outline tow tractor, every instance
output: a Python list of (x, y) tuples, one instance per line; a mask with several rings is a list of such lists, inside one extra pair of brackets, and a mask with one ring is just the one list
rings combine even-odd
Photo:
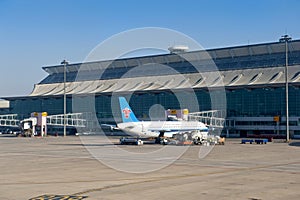
[(206, 142), (208, 138), (208, 132), (204, 131), (206, 132), (199, 131), (195, 131), (194, 133), (193, 131), (191, 136), (193, 140), (193, 143), (196, 145), (200, 145)]

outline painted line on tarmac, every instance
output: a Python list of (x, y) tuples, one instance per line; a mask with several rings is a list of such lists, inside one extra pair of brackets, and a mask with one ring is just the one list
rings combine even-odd
[(9, 155), (16, 156), (31, 156), (44, 157), (61, 158), (68, 158), (75, 159), (73, 158), (86, 159), (90, 159), (95, 160), (97, 159), (91, 156), (78, 156), (62, 155), (51, 155), (43, 154), (27, 153), (5, 153), (7, 154), (1, 156), (5, 157)]
[(81, 200), (87, 198), (87, 196), (83, 196), (71, 195), (43, 195), (41, 196), (35, 197), (33, 198), (28, 199), (30, 200)]

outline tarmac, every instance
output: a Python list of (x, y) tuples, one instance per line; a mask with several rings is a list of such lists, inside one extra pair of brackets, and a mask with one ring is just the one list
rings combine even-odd
[[(240, 144), (241, 139), (227, 139), (226, 144), (214, 146), (204, 158), (198, 158), (203, 147), (195, 146), (186, 147), (180, 146), (174, 146), (169, 149), (161, 145), (124, 146), (107, 143), (103, 136), (88, 136), (80, 137), (72, 136), (64, 137), (24, 138), (10, 137), (2, 135), (0, 139), (0, 200), (45, 199), (102, 199), (106, 200), (119, 199), (238, 199), (253, 200), (300, 199), (300, 141), (293, 141), (289, 143), (247, 144)], [(184, 150), (181, 156), (169, 162), (164, 152), (173, 151)], [(152, 152), (160, 153), (163, 157), (154, 159), (143, 156)], [(124, 156), (119, 154), (119, 150), (132, 153), (137, 156)], [(112, 143), (117, 143), (118, 139), (111, 136)], [(109, 152), (109, 155), (102, 152)], [(170, 158), (175, 156), (170, 154)], [(129, 168), (134, 166), (138, 168)], [(114, 151), (116, 155), (112, 155)]]

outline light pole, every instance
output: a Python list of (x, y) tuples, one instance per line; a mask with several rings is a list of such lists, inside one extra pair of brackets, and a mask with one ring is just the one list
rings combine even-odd
[(287, 35), (283, 35), (279, 40), (279, 42), (285, 42), (285, 82), (286, 100), (286, 141), (289, 142), (289, 104), (288, 93), (289, 95), (288, 88), (288, 55), (288, 42), (292, 40), (292, 38)]
[(64, 126), (64, 138), (66, 135), (66, 67), (69, 63), (65, 60), (64, 60), (60, 63), (64, 65), (64, 89), (63, 102), (64, 100), (63, 104), (65, 105), (63, 105), (64, 109), (63, 128)]

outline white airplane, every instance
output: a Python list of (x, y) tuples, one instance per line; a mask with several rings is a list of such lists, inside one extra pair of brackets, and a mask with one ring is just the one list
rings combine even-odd
[(171, 137), (175, 134), (180, 134), (191, 133), (193, 138), (198, 137), (196, 136), (203, 138), (203, 134), (207, 136), (208, 132), (208, 128), (206, 127), (204, 123), (196, 121), (139, 121), (137, 118), (124, 97), (119, 97), (119, 100), (122, 118), (122, 123), (118, 123), (117, 126), (118, 129), (132, 136), (144, 137)]

